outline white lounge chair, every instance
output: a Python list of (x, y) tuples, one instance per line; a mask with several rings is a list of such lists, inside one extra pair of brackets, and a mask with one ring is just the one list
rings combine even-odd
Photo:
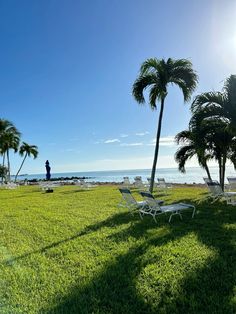
[(58, 187), (62, 185), (61, 182), (57, 181), (41, 181), (39, 184), (40, 188), (41, 186), (42, 191), (49, 192), (47, 191), (52, 191), (54, 187), (55, 188)]
[(123, 184), (125, 187), (129, 187), (131, 184), (129, 178), (130, 177), (123, 177)]
[(137, 210), (143, 208), (146, 204), (147, 203), (143, 201), (139, 202), (136, 201), (131, 193), (131, 191), (127, 188), (119, 188), (119, 190), (122, 195), (122, 200), (118, 205), (118, 207), (123, 207), (128, 208), (131, 213), (133, 213), (134, 210)]
[(227, 177), (227, 179), (229, 183), (230, 192), (231, 191), (236, 190), (236, 177)]
[(223, 192), (223, 191), (219, 183), (220, 182), (213, 180), (215, 181), (207, 182), (207, 185), (211, 194), (211, 196), (215, 199), (220, 198), (222, 197), (226, 199), (227, 203), (228, 204), (232, 205), (236, 205), (236, 192)]
[(89, 183), (84, 180), (86, 179), (79, 179), (80, 183), (80, 186), (83, 188), (87, 189), (92, 188), (92, 185)]
[(13, 182), (8, 182), (5, 184), (5, 188), (8, 189), (14, 189), (18, 187), (19, 185), (17, 183)]
[[(136, 210), (140, 210), (147, 206), (147, 202), (145, 201), (136, 201), (131, 192), (128, 188), (119, 188), (119, 190), (122, 195), (122, 200), (118, 205), (118, 207), (123, 207), (128, 208), (131, 213)], [(160, 204), (164, 203), (163, 202), (161, 199), (157, 202)]]
[[(148, 187), (150, 187), (151, 179), (152, 178), (147, 178), (148, 185), (147, 183)], [(154, 180), (154, 184), (153, 187), (156, 188), (157, 186), (157, 184)]]
[(171, 222), (172, 216), (175, 215), (179, 215), (182, 220), (181, 210), (182, 211), (188, 209), (193, 209), (192, 216), (193, 219), (195, 212), (195, 206), (188, 204), (183, 203), (179, 203), (163, 206), (160, 205), (154, 198), (152, 194), (148, 192), (140, 192), (140, 193), (144, 199), (144, 200), (147, 204), (148, 205), (144, 207), (139, 210), (140, 216), (142, 220), (144, 214), (145, 215), (151, 215), (156, 223), (156, 216), (159, 215), (169, 213), (171, 214), (169, 218), (169, 222)]
[(157, 178), (158, 183), (157, 185), (159, 189), (166, 193), (167, 190), (172, 188), (172, 185), (170, 185), (166, 183), (164, 178)]
[(204, 182), (207, 184), (207, 182), (211, 182), (213, 180), (211, 180), (207, 177), (203, 177)]
[(144, 182), (143, 184), (142, 177), (140, 176), (136, 176), (134, 179), (134, 186), (139, 189), (144, 189), (145, 187)]

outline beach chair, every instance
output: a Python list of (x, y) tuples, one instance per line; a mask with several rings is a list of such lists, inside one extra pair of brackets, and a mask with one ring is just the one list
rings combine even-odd
[(62, 185), (61, 182), (57, 181), (51, 182), (53, 181), (41, 181), (39, 184), (40, 188), (41, 186), (42, 191), (47, 192), (53, 191), (53, 187), (54, 188), (58, 187)]
[(92, 185), (89, 183), (84, 180), (86, 179), (81, 178), (83, 179), (79, 179), (80, 183), (80, 186), (83, 188), (88, 189), (92, 188)]
[(144, 182), (143, 184), (142, 177), (140, 176), (136, 176), (134, 179), (134, 186), (139, 189), (144, 189), (145, 187)]
[(207, 177), (203, 177), (204, 182), (207, 184), (207, 182), (211, 182), (213, 180), (211, 180)]
[(146, 205), (146, 202), (144, 201), (136, 201), (131, 193), (131, 191), (127, 188), (119, 188), (119, 190), (122, 195), (122, 200), (118, 205), (118, 207), (123, 207), (128, 208), (131, 213), (133, 213), (133, 211), (138, 210), (142, 208)]
[(156, 216), (158, 215), (170, 213), (169, 222), (170, 224), (173, 215), (179, 215), (182, 220), (181, 210), (182, 211), (188, 209), (192, 209), (192, 218), (194, 217), (195, 213), (195, 206), (194, 206), (190, 204), (183, 203), (179, 203), (168, 205), (163, 206), (156, 200), (155, 199), (151, 193), (147, 192), (140, 192), (143, 198), (146, 203), (145, 207), (139, 209), (140, 218), (143, 219), (143, 215), (151, 215), (156, 223)]
[(236, 190), (236, 177), (227, 177), (227, 179), (229, 183), (229, 187), (230, 191)]
[(131, 184), (129, 178), (130, 177), (123, 177), (123, 184), (125, 187), (129, 187)]
[(158, 184), (157, 183), (158, 188), (164, 192), (165, 194), (167, 191), (167, 190), (172, 188), (172, 186), (166, 183), (164, 178), (157, 178)]
[(214, 199), (222, 198), (222, 197), (226, 199), (227, 204), (234, 205), (236, 205), (236, 192), (223, 192), (223, 191), (219, 183), (220, 182), (213, 180), (215, 181), (207, 182), (207, 184), (208, 188), (211, 194), (211, 197)]
[(8, 189), (16, 189), (19, 185), (17, 183), (13, 182), (8, 182), (5, 184), (5, 188)]
[[(147, 179), (148, 184), (146, 185), (149, 187), (150, 187), (151, 179), (149, 176)], [(157, 182), (154, 181), (154, 183), (153, 187), (156, 188), (157, 186)]]
[[(128, 208), (131, 213), (136, 210), (142, 210), (147, 204), (147, 202), (145, 201), (136, 201), (131, 192), (128, 188), (119, 188), (119, 190), (122, 195), (122, 200), (118, 205), (118, 207), (123, 207)], [(159, 201), (155, 201), (159, 204), (163, 204), (163, 201), (161, 200), (157, 200)]]

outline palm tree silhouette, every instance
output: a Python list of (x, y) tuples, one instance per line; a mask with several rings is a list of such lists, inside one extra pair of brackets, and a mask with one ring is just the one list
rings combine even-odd
[(191, 108), (193, 115), (190, 122), (193, 128), (204, 128), (205, 132), (205, 138), (207, 141), (213, 156), (217, 160), (219, 167), (219, 179), (222, 189), (224, 189), (225, 169), (227, 159), (230, 159), (232, 163), (236, 166), (236, 123), (236, 75), (232, 75), (226, 79), (222, 92), (208, 92), (198, 95), (193, 102)]
[(213, 158), (209, 151), (205, 141), (203, 140), (205, 135), (203, 131), (202, 132), (198, 129), (199, 130), (192, 130), (188, 129), (178, 133), (175, 137), (177, 144), (182, 144), (182, 145), (177, 151), (175, 155), (175, 159), (178, 164), (179, 170), (183, 173), (185, 173), (185, 166), (186, 162), (194, 156), (197, 156), (198, 162), (201, 167), (205, 170), (210, 181), (211, 180), (212, 180), (209, 169), (207, 163), (209, 159)]
[(145, 103), (144, 92), (148, 87), (149, 91), (149, 104), (152, 110), (156, 110), (157, 108), (156, 102), (159, 101), (161, 102), (160, 112), (158, 121), (158, 125), (156, 137), (156, 143), (150, 183), (150, 192), (152, 192), (154, 183), (156, 167), (159, 150), (159, 142), (160, 138), (164, 105), (165, 99), (168, 93), (167, 89), (169, 84), (176, 84), (183, 91), (184, 101), (188, 101), (190, 98), (192, 93), (196, 87), (198, 80), (197, 74), (195, 72), (192, 68), (192, 64), (189, 60), (183, 59), (179, 59), (175, 60), (170, 58), (166, 61), (163, 59), (159, 60), (155, 58), (149, 58), (141, 66), (139, 75), (133, 85), (132, 92), (135, 99), (140, 105)]
[(22, 146), (21, 144), (19, 151), (20, 156), (24, 156), (23, 160), (20, 167), (15, 176), (15, 182), (17, 179), (17, 177), (22, 168), (23, 165), (27, 157), (30, 157), (32, 155), (34, 159), (37, 158), (38, 154), (38, 147), (35, 145), (30, 145), (24, 142), (22, 142)]
[(3, 167), (5, 164), (5, 158), (7, 158), (8, 178), (9, 182), (10, 180), (10, 162), (9, 153), (10, 149), (13, 149), (15, 153), (16, 152), (17, 152), (19, 146), (21, 133), (16, 128), (13, 123), (5, 119), (0, 119), (0, 152), (3, 156)]

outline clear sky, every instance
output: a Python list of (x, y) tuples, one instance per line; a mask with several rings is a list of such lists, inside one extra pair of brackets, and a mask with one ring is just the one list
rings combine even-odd
[[(142, 62), (149, 57), (166, 58), (187, 58), (191, 60), (200, 80), (198, 87), (194, 95), (205, 91), (221, 89), (225, 78), (231, 74), (236, 74), (236, 1), (232, 0), (160, 0), (65, 0), (8, 0), (0, 2), (0, 99), (1, 117), (12, 121), (22, 133), (22, 140), (39, 147), (39, 157), (35, 160), (29, 159), (22, 170), (23, 173), (44, 173), (46, 158), (51, 162), (52, 172), (147, 168), (151, 167), (154, 150), (153, 142), (157, 127), (158, 111), (152, 112), (148, 106), (140, 106), (133, 100), (131, 92), (132, 86)], [(184, 104), (181, 92), (176, 88), (170, 87), (165, 107), (159, 160), (158, 167), (176, 167), (173, 156), (176, 149), (172, 141), (173, 135), (186, 128), (189, 120), (189, 104)], [(21, 162), (20, 157), (11, 155), (13, 174)]]

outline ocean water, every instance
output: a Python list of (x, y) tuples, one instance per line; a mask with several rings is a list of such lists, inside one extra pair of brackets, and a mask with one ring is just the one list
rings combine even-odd
[[(147, 178), (151, 176), (151, 169), (138, 169), (136, 170), (124, 170), (102, 171), (80, 172), (56, 173), (52, 173), (52, 178), (65, 177), (86, 177), (88, 182), (122, 182), (124, 176), (129, 176), (131, 183), (135, 176), (142, 176), (143, 181), (147, 181)], [(171, 183), (204, 183), (203, 179), (206, 175), (205, 171), (199, 167), (190, 167), (186, 169), (186, 173), (184, 174), (180, 173), (177, 168), (164, 168), (156, 170), (156, 178), (161, 177), (165, 178), (165, 181)], [(18, 179), (22, 180), (27, 179), (45, 179), (45, 174), (33, 174), (29, 175), (20, 176)], [(218, 167), (211, 167), (210, 170), (213, 179), (218, 180)], [(236, 176), (236, 171), (231, 167), (227, 167), (226, 172), (226, 176)]]

